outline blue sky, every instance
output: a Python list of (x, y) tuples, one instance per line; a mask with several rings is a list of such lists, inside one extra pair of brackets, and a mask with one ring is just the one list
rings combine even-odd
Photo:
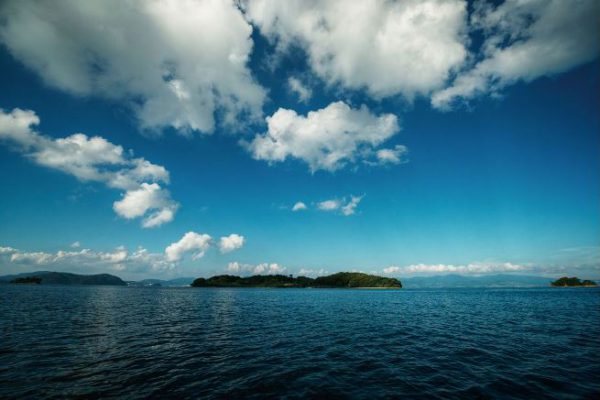
[(517, 273), (600, 277), (599, 140), (598, 3), (584, 0), (571, 7), (561, 1), (485, 3), (453, 0), (422, 2), (299, 2), (283, 7), (275, 1), (242, 1), (240, 8), (226, 2), (132, 2), (113, 15), (110, 2), (91, 4), (61, 1), (54, 7), (28, 1), (6, 1), (0, 9), (0, 178), (4, 183), (0, 203), (0, 272), (59, 270), (87, 273), (110, 272), (126, 278), (204, 276), (220, 273), (285, 273), (314, 275), (343, 270), (358, 270), (401, 277), (449, 273)]

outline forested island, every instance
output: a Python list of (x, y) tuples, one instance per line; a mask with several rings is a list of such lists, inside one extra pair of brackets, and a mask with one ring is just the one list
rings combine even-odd
[(562, 277), (553, 282), (551, 282), (551, 286), (556, 287), (596, 287), (597, 283), (593, 281), (589, 280), (583, 280), (583, 281), (576, 277)]
[(207, 279), (203, 278), (196, 278), (190, 286), (197, 287), (262, 287), (285, 288), (382, 288), (399, 289), (403, 287), (399, 279), (376, 276), (363, 273), (351, 272), (340, 272), (331, 275), (314, 278), (302, 276), (297, 277), (282, 275), (256, 275), (247, 277), (243, 277), (231, 275), (218, 275)]

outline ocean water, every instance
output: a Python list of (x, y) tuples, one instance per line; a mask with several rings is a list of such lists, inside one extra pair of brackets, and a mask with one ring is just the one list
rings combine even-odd
[(0, 285), (0, 398), (237, 398), (479, 398), (600, 398), (600, 289), (572, 289), (366, 290), (290, 289), (223, 289), (38, 286)]

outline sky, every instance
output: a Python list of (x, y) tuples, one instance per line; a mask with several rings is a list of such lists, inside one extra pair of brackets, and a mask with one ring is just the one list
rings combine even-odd
[(458, 0), (357, 1), (185, 0), (103, 2), (7, 0), (0, 3), (0, 260), (0, 275), (40, 270), (115, 274), (126, 279), (192, 277), (229, 273), (240, 275), (278, 273), (315, 276), (341, 271), (359, 271), (397, 277), (458, 273), (472, 275), (508, 273), (600, 279), (600, 22), (600, 3), (594, 0), (466, 1)]

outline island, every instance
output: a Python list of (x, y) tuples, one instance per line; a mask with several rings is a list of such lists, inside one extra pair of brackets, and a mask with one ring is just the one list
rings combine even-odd
[(331, 275), (314, 278), (302, 276), (294, 277), (291, 275), (256, 275), (247, 277), (243, 277), (232, 275), (218, 275), (207, 279), (203, 278), (196, 278), (190, 286), (194, 287), (261, 287), (284, 288), (361, 288), (398, 289), (402, 288), (402, 284), (398, 279), (378, 276), (355, 272), (340, 272)]
[(125, 286), (126, 284), (120, 277), (108, 274), (84, 275), (63, 272), (39, 271), (37, 272), (25, 273), (0, 277), (0, 283), (8, 283), (23, 284), (27, 283), (34, 284), (49, 284), (72, 285), (110, 285)]
[(583, 281), (576, 277), (562, 277), (553, 282), (551, 282), (551, 286), (556, 287), (596, 287), (597, 283), (593, 281), (589, 280), (583, 280)]

